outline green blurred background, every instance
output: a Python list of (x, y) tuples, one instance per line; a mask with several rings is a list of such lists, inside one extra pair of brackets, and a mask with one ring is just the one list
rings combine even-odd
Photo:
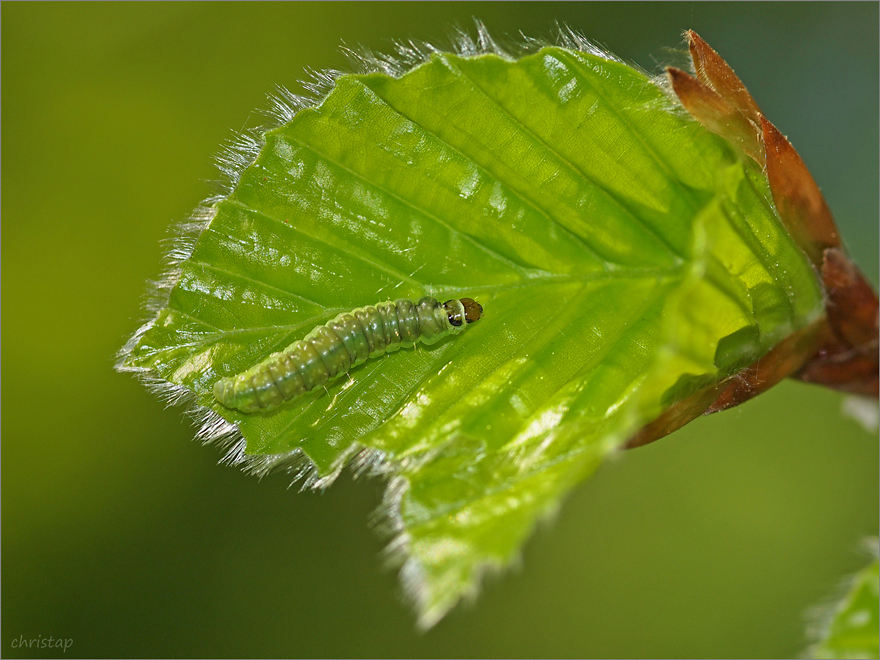
[(804, 648), (804, 612), (833, 592), (840, 578), (864, 564), (858, 541), (878, 530), (878, 441), (840, 413), (841, 395), (790, 382), (735, 410), (696, 422), (658, 443), (619, 456), (571, 496), (554, 522), (542, 526), (524, 549), (522, 566), (489, 581), (475, 606), (461, 607), (427, 634), (418, 634), (365, 519), (378, 504), (382, 483), (344, 476), (324, 494), (295, 492), (282, 474), (258, 480), (218, 464), (219, 450), (198, 445), (180, 409), (167, 409), (131, 377), (113, 372), (113, 354), (137, 327), (146, 279), (158, 277), (167, 230), (214, 190), (204, 181), (218, 177), (210, 158), (235, 130), (258, 123), (267, 93), (280, 83), (296, 91), (304, 68), (345, 68), (340, 43), (388, 51), (395, 37), (444, 42), (450, 27), (480, 16), (495, 35), (550, 36), (555, 20), (566, 23), (620, 55), (650, 68), (683, 58), (666, 50), (681, 45), (681, 30), (693, 27), (733, 64), (766, 113), (798, 148), (825, 192), (852, 253), (876, 285), (878, 268), (878, 3), (561, 4), (557, 3), (218, 4), (2, 3), (2, 656), (61, 656), (55, 649), (13, 649), (13, 640), (50, 636), (73, 639), (66, 656), (184, 656), (787, 657)]

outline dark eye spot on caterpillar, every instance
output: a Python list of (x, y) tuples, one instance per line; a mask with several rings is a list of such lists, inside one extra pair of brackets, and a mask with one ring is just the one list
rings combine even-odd
[(483, 307), (470, 298), (452, 299), (442, 303), (431, 297), (424, 297), (417, 302), (404, 299), (379, 303), (340, 314), (330, 321), (313, 329), (306, 337), (293, 343), (282, 351), (271, 355), (256, 365), (234, 376), (220, 379), (213, 386), (214, 397), (225, 406), (249, 413), (269, 410), (325, 384), (367, 360), (420, 342), (431, 345), (450, 335), (459, 335), (472, 323), (482, 318)]

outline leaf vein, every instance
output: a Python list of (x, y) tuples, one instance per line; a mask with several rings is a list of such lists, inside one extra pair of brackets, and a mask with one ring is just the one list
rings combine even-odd
[(373, 89), (365, 85), (377, 98), (380, 98), (389, 108), (428, 134), (432, 135), (449, 149), (467, 160), (488, 177), (497, 182), (501, 183), (516, 197), (527, 206), (531, 207), (540, 215), (556, 226), (567, 236), (574, 240), (589, 255), (601, 263), (616, 263), (600, 255), (594, 247), (589, 244), (586, 237), (581, 236), (567, 227), (545, 209), (534, 199), (523, 191), (514, 187), (508, 180), (504, 180), (486, 167), (477, 162), (468, 154), (449, 142), (445, 138), (393, 104), (389, 99), (381, 96)]
[(609, 189), (604, 186), (556, 150), (515, 116), (497, 99), (488, 94), (479, 84), (462, 70), (455, 67), (450, 63), (450, 67), (457, 73), (471, 82), (474, 88), (493, 103), (524, 131), (541, 144), (562, 163), (579, 176), (590, 183), (637, 223), (645, 232), (659, 242), (671, 255), (685, 260), (687, 256), (682, 254), (659, 233), (645, 222)]
[(496, 260), (516, 271), (523, 277), (527, 276), (525, 269), (508, 258), (487, 246), (470, 235), (454, 228), (437, 216), (425, 209), (419, 207), (414, 203), (387, 189), (376, 182), (371, 180), (365, 175), (349, 168), (333, 159), (316, 148), (288, 134), (279, 135), (279, 139), (291, 141), (306, 149), (333, 166), (347, 172), (369, 186), (408, 207), (417, 214), (430, 220), (445, 228), (450, 233), (461, 237)]
[(230, 198), (227, 202), (244, 210), (260, 215), (310, 239), (328, 246), (334, 250), (342, 253), (349, 257), (403, 281), (408, 281), (422, 287), (426, 285), (390, 266), (371, 260), (338, 243), (332, 243), (327, 240), (306, 231), (298, 227), (292, 227), (280, 219), (263, 211), (252, 208), (237, 200)]

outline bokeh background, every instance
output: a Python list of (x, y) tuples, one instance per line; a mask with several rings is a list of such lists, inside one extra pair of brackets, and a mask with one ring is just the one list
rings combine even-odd
[(57, 650), (12, 648), (19, 638), (72, 638), (66, 657), (303, 657), (788, 657), (804, 648), (804, 613), (832, 593), (841, 578), (864, 564), (859, 540), (878, 531), (878, 437), (840, 414), (842, 396), (790, 381), (738, 409), (703, 419), (653, 445), (621, 455), (573, 493), (554, 522), (542, 526), (524, 549), (521, 566), (489, 581), (475, 605), (459, 608), (430, 632), (420, 635), (365, 520), (379, 502), (381, 483), (343, 477), (326, 493), (297, 493), (282, 474), (259, 480), (218, 464), (219, 451), (191, 441), (194, 431), (178, 409), (167, 409), (131, 377), (113, 372), (114, 353), (138, 326), (146, 279), (158, 277), (167, 230), (214, 190), (205, 181), (218, 178), (211, 157), (234, 131), (259, 122), (266, 95), (279, 83), (297, 92), (304, 68), (345, 68), (340, 43), (388, 51), (392, 39), (446, 40), (452, 26), (479, 16), (496, 36), (549, 36), (560, 21), (648, 69), (675, 60), (683, 29), (694, 28), (731, 62), (772, 121), (791, 138), (822, 186), (855, 259), (876, 285), (878, 272), (878, 3), (497, 3), (143, 3), (2, 3), (2, 656), (62, 656)]

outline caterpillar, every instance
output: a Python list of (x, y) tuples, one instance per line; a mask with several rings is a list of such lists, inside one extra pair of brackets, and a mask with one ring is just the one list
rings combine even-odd
[(383, 302), (355, 309), (315, 328), (301, 340), (295, 341), (282, 351), (274, 353), (256, 365), (234, 376), (222, 378), (213, 385), (213, 395), (224, 406), (248, 413), (269, 410), (325, 384), (367, 360), (421, 342), (427, 345), (433, 344), (447, 336), (461, 334), (468, 324), (478, 320), (483, 312), (482, 306), (470, 298), (454, 299), (441, 303), (434, 298), (426, 296), (415, 302), (405, 299)]

